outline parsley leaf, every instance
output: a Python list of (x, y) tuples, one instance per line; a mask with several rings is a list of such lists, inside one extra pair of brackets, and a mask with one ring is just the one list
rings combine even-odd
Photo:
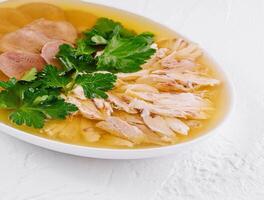
[(35, 128), (42, 128), (44, 124), (45, 118), (59, 119), (63, 119), (69, 114), (77, 110), (77, 108), (74, 104), (67, 103), (59, 97), (60, 93), (59, 89), (50, 89), (43, 85), (41, 81), (36, 79), (32, 82), (22, 81), (18, 81), (11, 85), (7, 82), (5, 82), (4, 86), (8, 85), (5, 90), (0, 92), (0, 108), (7, 109), (11, 111), (9, 117), (11, 121), (19, 125), (24, 124), (28, 126), (32, 126)]
[(97, 70), (105, 70), (113, 72), (124, 72), (126, 73), (131, 72), (135, 72), (141, 69), (141, 65), (145, 63), (156, 51), (150, 46), (153, 41), (153, 35), (148, 33), (138, 35), (138, 36), (127, 38), (122, 38), (118, 32), (109, 42), (104, 51), (102, 55), (98, 57)]
[(114, 84), (117, 78), (114, 74), (110, 73), (94, 73), (92, 74), (88, 74), (82, 75), (77, 77), (76, 82), (76, 84), (81, 85), (84, 91), (85, 96), (88, 98), (106, 98), (108, 97), (106, 93), (106, 92), (114, 87)]
[(85, 32), (85, 34), (91, 45), (99, 45), (106, 44), (108, 40), (110, 40), (113, 36), (115, 28), (118, 27), (120, 28), (120, 35), (123, 37), (131, 37), (135, 35), (135, 33), (134, 32), (124, 28), (120, 23), (107, 18), (99, 18), (93, 28)]
[(22, 125), (24, 124), (30, 127), (38, 128), (42, 128), (44, 125), (45, 116), (42, 112), (28, 109), (22, 110), (19, 109), (13, 112), (9, 115), (9, 119), (14, 123), (18, 125)]
[(63, 99), (54, 99), (54, 100), (47, 102), (44, 103), (40, 105), (39, 109), (47, 116), (53, 119), (65, 119), (66, 116), (70, 113), (74, 112), (78, 110), (76, 106), (70, 103), (66, 103)]
[[(93, 52), (89, 50), (89, 54), (88, 55), (87, 50), (88, 46), (85, 50), (84, 44), (85, 45), (83, 41), (82, 44), (81, 42), (77, 48), (77, 49), (67, 44), (63, 44), (59, 47), (59, 51), (57, 55), (56, 56), (60, 61), (64, 67), (66, 71), (70, 71), (70, 70), (74, 69), (78, 72), (87, 71), (94, 71), (95, 67), (95, 64), (94, 59), (90, 54)], [(87, 52), (85, 53), (82, 52)]]
[(58, 88), (62, 88), (66, 86), (70, 81), (70, 78), (64, 75), (63, 71), (59, 70), (55, 67), (51, 65), (46, 65), (46, 66), (43, 70), (39, 75), (42, 79), (42, 81), (47, 87)]
[(15, 78), (13, 78), (9, 79), (7, 82), (1, 81), (0, 82), (0, 87), (5, 88), (3, 89), (7, 89), (14, 86), (17, 81)]

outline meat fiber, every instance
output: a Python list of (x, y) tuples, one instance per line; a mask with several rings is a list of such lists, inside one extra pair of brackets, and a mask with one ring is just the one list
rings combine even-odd
[(16, 79), (20, 79), (24, 74), (24, 73), (28, 71), (32, 68), (35, 67), (38, 71), (42, 70), (45, 64), (45, 62), (39, 54), (30, 53), (26, 52), (14, 51), (9, 51), (11, 52), (6, 52), (0, 55), (0, 69), (3, 73), (9, 77), (15, 77)]

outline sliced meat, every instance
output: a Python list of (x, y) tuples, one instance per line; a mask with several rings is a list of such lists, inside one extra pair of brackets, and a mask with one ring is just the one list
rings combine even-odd
[(167, 48), (161, 48), (157, 49), (156, 53), (144, 64), (142, 66), (143, 69), (148, 69), (152, 70), (155, 67), (159, 66), (159, 63), (158, 63), (161, 59), (165, 57), (170, 50)]
[(139, 144), (143, 142), (145, 140), (145, 136), (143, 132), (138, 128), (135, 126), (129, 124), (125, 121), (117, 117), (109, 117), (104, 121), (98, 122), (96, 125), (96, 127), (100, 128), (114, 135), (128, 140), (135, 143), (135, 144)]
[(107, 100), (112, 104), (113, 104), (116, 109), (125, 111), (129, 113), (138, 113), (133, 109), (129, 108), (128, 104), (120, 98), (117, 96), (110, 93), (108, 93), (108, 98)]
[(190, 71), (193, 70), (196, 66), (197, 64), (194, 62), (190, 60), (184, 60), (186, 59), (178, 61), (172, 58), (168, 58), (168, 59), (161, 61), (161, 65), (163, 68), (167, 68), (174, 69), (174, 70), (179, 72), (180, 71), (188, 71), (186, 70)]
[(187, 47), (188, 47), (189, 43), (190, 42), (188, 42), (182, 38), (178, 37), (180, 38), (170, 38), (162, 39), (157, 41), (157, 44), (159, 48), (168, 48), (173, 51), (178, 51)]
[(43, 34), (39, 32), (25, 28), (23, 28), (13, 32), (9, 33), (3, 36), (0, 41), (0, 50), (1, 52), (12, 51), (19, 51), (35, 53), (39, 53), (44, 45), (45, 44), (49, 41), (51, 40), (48, 38)]
[(122, 86), (121, 89), (126, 91), (130, 90), (135, 91), (145, 92), (149, 92), (158, 93), (158, 90), (156, 88), (146, 84), (129, 84)]
[(25, 72), (29, 71), (31, 68), (35, 67), (38, 71), (42, 70), (45, 64), (45, 62), (40, 55), (32, 53), (15, 51), (11, 52), (6, 52), (0, 55), (0, 69), (3, 73), (9, 77), (14, 77), (18, 79), (19, 79), (23, 76)]
[(144, 142), (148, 144), (152, 144), (164, 146), (164, 145), (168, 145), (168, 140), (165, 139), (161, 137), (146, 126), (147, 125), (141, 124), (135, 124), (135, 126), (137, 126), (146, 136), (146, 138)]
[(166, 117), (164, 118), (168, 125), (174, 132), (184, 135), (188, 135), (188, 133), (190, 129), (187, 125), (180, 120), (176, 118), (172, 118)]
[(202, 52), (199, 48), (198, 45), (190, 43), (187, 47), (177, 50), (174, 51), (166, 57), (162, 59), (161, 63), (172, 62), (173, 59), (177, 60), (175, 61), (184, 60), (190, 60), (194, 61), (200, 57), (201, 55), (202, 57)]
[[(142, 110), (146, 110), (151, 113), (163, 116), (172, 117), (186, 118), (197, 119), (208, 119), (208, 112), (213, 109), (210, 102), (207, 100), (202, 98), (197, 95), (190, 93), (171, 94), (167, 93), (159, 94), (150, 93), (134, 92), (134, 95), (137, 95), (137, 97), (147, 101), (143, 101), (138, 99), (132, 100), (129, 106), (135, 109)], [(148, 101), (153, 103), (145, 102)]]
[(96, 98), (92, 99), (97, 108), (103, 113), (104, 113), (104, 115), (108, 116), (112, 116), (111, 115), (113, 112), (113, 110), (110, 103), (104, 100), (104, 99), (103, 99)]
[(140, 110), (141, 111), (145, 111), (147, 110), (148, 112), (162, 116), (172, 117), (187, 118), (187, 114), (182, 112), (178, 110), (168, 108), (168, 106), (163, 106), (155, 105), (151, 103), (146, 102), (138, 99), (133, 99), (129, 105), (129, 107)]
[(104, 117), (103, 116), (100, 112), (95, 106), (93, 102), (89, 99), (83, 100), (78, 99), (72, 96), (67, 96), (66, 99), (66, 101), (75, 105), (78, 107), (79, 111), (83, 117), (90, 119), (97, 120), (103, 120)]
[(169, 54), (165, 57), (162, 58), (158, 63), (160, 67), (179, 67), (183, 65), (185, 65), (185, 67), (192, 67), (189, 65), (194, 63), (192, 63), (182, 62), (183, 60), (194, 61), (199, 58), (202, 54), (201, 48), (200, 50), (198, 46), (198, 45), (188, 42), (185, 40), (181, 38), (171, 38), (167, 39), (161, 40), (157, 42), (158, 46), (162, 48), (163, 47), (169, 48), (171, 50)]
[(135, 80), (140, 77), (148, 74), (150, 72), (147, 70), (140, 70), (140, 71), (132, 73), (118, 73), (117, 76), (119, 79), (126, 81), (131, 81)]
[(83, 88), (82, 87), (78, 85), (79, 86), (77, 86), (71, 91), (73, 95), (74, 96), (79, 99), (83, 100), (87, 99), (84, 94)]
[(174, 50), (178, 50), (183, 48), (187, 46), (188, 44), (184, 39), (180, 38), (168, 38), (164, 39), (161, 39), (157, 41), (157, 44), (159, 48), (168, 48), (173, 51)]
[(41, 56), (47, 63), (55, 66), (59, 68), (61, 67), (61, 66), (57, 58), (56, 59), (56, 54), (57, 54), (59, 50), (59, 46), (66, 43), (69, 43), (62, 40), (56, 40), (48, 42), (43, 46), (43, 47), (41, 51)]
[(148, 111), (144, 110), (146, 111), (143, 111), (141, 116), (142, 116), (143, 119), (145, 124), (153, 131), (157, 133), (161, 136), (166, 140), (171, 140), (176, 137), (175, 136), (174, 132), (172, 131), (168, 125), (168, 124), (164, 119), (164, 118), (160, 116), (156, 116), (152, 117), (149, 115)]
[(132, 125), (139, 124), (144, 124), (144, 123), (139, 115), (131, 114), (121, 111), (116, 111), (112, 114), (117, 116), (118, 116), (118, 117)]
[(39, 19), (26, 26), (26, 28), (39, 32), (43, 34), (47, 37), (51, 39), (62, 40), (72, 43), (74, 43), (77, 37), (77, 32), (73, 25), (65, 21), (52, 21), (44, 19)]
[(200, 74), (189, 72), (180, 72), (168, 70), (158, 70), (154, 72), (153, 73), (161, 75), (165, 75), (183, 85), (187, 88), (193, 88), (197, 86), (212, 86), (219, 85), (220, 83), (220, 81), (216, 79), (211, 78), (199, 75)]
[(158, 89), (162, 91), (182, 91), (186, 92), (190, 90), (190, 89), (185, 87), (182, 85), (176, 82), (173, 78), (166, 75), (152, 74), (141, 77), (135, 81), (138, 83), (145, 84), (153, 85), (152, 86), (157, 88)]

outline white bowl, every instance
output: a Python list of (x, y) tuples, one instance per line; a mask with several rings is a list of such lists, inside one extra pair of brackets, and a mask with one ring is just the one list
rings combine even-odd
[[(110, 159), (135, 159), (155, 157), (179, 152), (179, 150), (183, 149), (189, 146), (199, 142), (211, 136), (216, 133), (216, 129), (220, 128), (226, 120), (230, 114), (231, 108), (233, 108), (233, 91), (230, 83), (227, 78), (219, 67), (216, 69), (225, 76), (227, 90), (229, 97), (229, 105), (225, 114), (215, 127), (206, 133), (190, 141), (185, 142), (169, 146), (141, 149), (113, 149), (103, 148), (89, 147), (69, 144), (40, 137), (14, 128), (0, 122), (0, 131), (23, 141), (48, 149), (60, 152), (78, 156), (95, 158)], [(165, 28), (170, 29), (162, 25)], [(151, 20), (146, 19), (150, 22)], [(159, 23), (152, 21), (157, 24)], [(139, 16), (140, 17), (144, 18), (145, 17)], [(125, 11), (123, 12), (130, 13)]]

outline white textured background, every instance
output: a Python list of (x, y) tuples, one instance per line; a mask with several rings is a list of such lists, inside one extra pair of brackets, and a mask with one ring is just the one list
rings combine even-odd
[(260, 0), (108, 0), (92, 0), (95, 2), (110, 5), (144, 15), (171, 27), (199, 44), (210, 53), (225, 70), (233, 82), (236, 93), (236, 106), (230, 120), (225, 125), (216, 136), (184, 152), (167, 157), (146, 160), (116, 161), (90, 159), (71, 156), (53, 152), (24, 143), (0, 133), (0, 200), (264, 200), (264, 72), (264, 1)]

